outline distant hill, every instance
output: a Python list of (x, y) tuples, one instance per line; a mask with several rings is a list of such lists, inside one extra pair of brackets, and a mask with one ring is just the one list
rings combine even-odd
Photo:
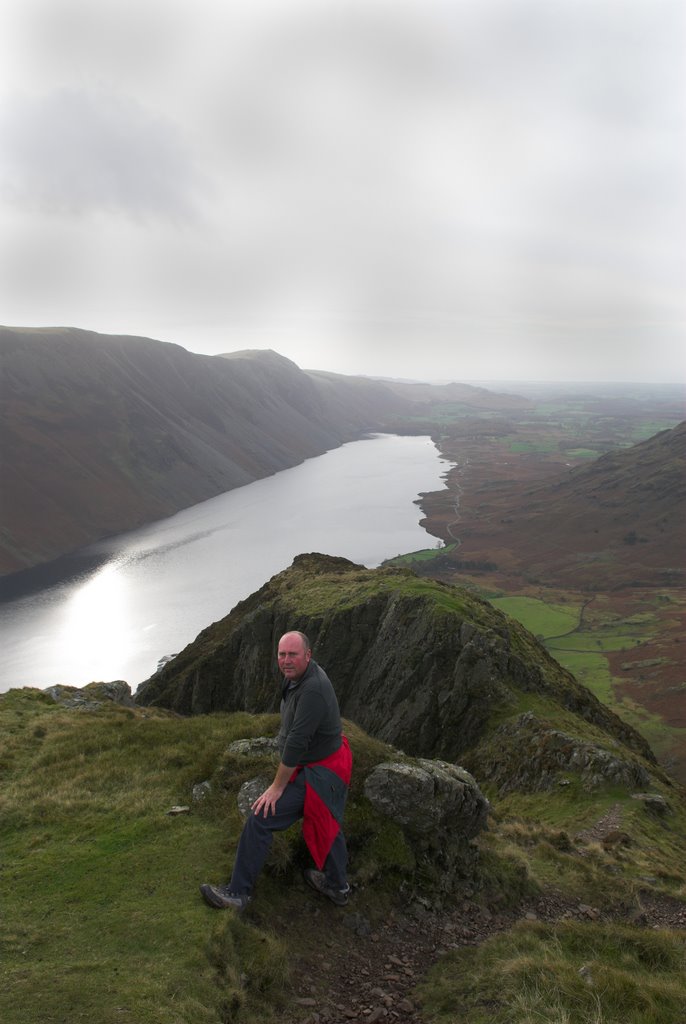
[(464, 406), (468, 410), (483, 412), (489, 411), (508, 412), (522, 411), (532, 407), (532, 400), (517, 394), (495, 392), (484, 387), (455, 382), (450, 382), (443, 384), (433, 384), (422, 382), (376, 378), (397, 395), (413, 402), (428, 405), (439, 403), (447, 403)]
[(372, 379), (302, 369), (274, 351), (244, 351), (215, 356), (193, 354), (176, 345), (139, 337), (105, 335), (69, 328), (32, 329), (0, 327), (0, 439), (2, 496), (0, 506), (0, 575), (42, 564), (92, 542), (141, 525), (303, 461), (373, 431), (428, 432), (437, 423), (429, 416), (432, 405), (459, 400), (480, 407), (508, 410), (513, 399), (466, 385), (433, 386), (390, 384)]
[(0, 573), (8, 573), (44, 562), (96, 540), (171, 514), (180, 509), (291, 466), (383, 426), (406, 411), (407, 403), (380, 384), (355, 378), (321, 379), (300, 370), (294, 363), (272, 351), (234, 353), (224, 357), (192, 354), (178, 346), (138, 337), (109, 336), (68, 328), (32, 330), (0, 328), (0, 435), (2, 502), (0, 509)]
[(609, 452), (588, 465), (579, 466), (538, 488), (525, 490), (511, 481), (490, 483), (461, 503), (459, 520), (453, 528), (461, 543), (446, 559), (494, 563), (504, 569), (519, 569), (535, 579), (599, 585), (612, 578), (613, 585), (680, 583), (684, 579), (686, 546), (686, 421), (629, 448)]

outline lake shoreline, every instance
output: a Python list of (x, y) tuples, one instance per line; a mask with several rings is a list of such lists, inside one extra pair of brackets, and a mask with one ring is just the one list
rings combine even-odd
[(161, 658), (183, 647), (304, 552), (319, 551), (373, 567), (401, 552), (423, 548), (434, 542), (421, 523), (421, 498), (443, 484), (446, 461), (429, 436), (382, 434), (346, 444), (296, 466), (178, 512), (167, 519), (91, 545), (73, 554), (3, 579), (4, 600), (0, 600), (0, 638), (4, 651), (0, 691), (22, 685), (85, 685), (93, 680), (124, 679), (134, 688), (154, 671)]

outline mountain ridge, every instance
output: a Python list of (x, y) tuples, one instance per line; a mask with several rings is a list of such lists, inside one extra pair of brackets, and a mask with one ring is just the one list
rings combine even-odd
[[(406, 411), (407, 404), (379, 385), (366, 382), (357, 389), (351, 378), (340, 397), (330, 385), (321, 385), (278, 353), (236, 353), (224, 357), (193, 354), (174, 344), (127, 336), (104, 336), (74, 329), (0, 329), (2, 416), (0, 420), (3, 490), (0, 571), (12, 572), (44, 562), (101, 538), (164, 517), (190, 505), (281, 470), (384, 426), (385, 418)], [(355, 404), (345, 401), (355, 393)]]
[(278, 700), (272, 658), (279, 636), (288, 629), (300, 629), (310, 637), (314, 653), (332, 675), (342, 713), (377, 738), (416, 756), (437, 757), (466, 764), (503, 715), (508, 719), (535, 707), (539, 732), (546, 714), (589, 735), (587, 739), (596, 745), (600, 735), (654, 765), (656, 760), (645, 740), (564, 670), (523, 626), (464, 589), (421, 578), (409, 569), (387, 568), (369, 569), (339, 557), (311, 553), (302, 555), (224, 617), (201, 632), (197, 638), (138, 688), (135, 698), (138, 705), (162, 707), (184, 714), (205, 714), (217, 711), (261, 713), (277, 710)]
[(376, 379), (303, 369), (273, 350), (245, 350), (209, 356), (190, 352), (176, 344), (130, 335), (109, 335), (68, 327), (33, 328), (0, 326), (0, 444), (3, 483), (0, 540), (0, 575), (47, 564), (93, 542), (168, 516), (189, 506), (296, 464), (375, 431), (426, 433), (432, 428), (423, 415), (432, 402), (450, 402), (459, 394), (461, 404), (498, 409), (518, 400), (470, 386), (391, 385)]

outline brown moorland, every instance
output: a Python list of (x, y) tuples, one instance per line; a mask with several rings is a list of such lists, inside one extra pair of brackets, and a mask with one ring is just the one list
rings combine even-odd
[(523, 597), (547, 606), (579, 608), (579, 620), (569, 638), (546, 639), (553, 655), (577, 673), (586, 660), (591, 666), (586, 682), (648, 737), (666, 767), (681, 781), (686, 781), (686, 723), (685, 718), (686, 650), (682, 640), (686, 616), (685, 560), (686, 548), (686, 427), (681, 389), (665, 386), (547, 389), (543, 385), (525, 391), (533, 406), (528, 412), (456, 416), (451, 423), (445, 414), (437, 442), (443, 454), (455, 463), (446, 476), (446, 490), (422, 496), (426, 528), (447, 546), (426, 560), (409, 561), (418, 572), (450, 582), (468, 584), (488, 599)]

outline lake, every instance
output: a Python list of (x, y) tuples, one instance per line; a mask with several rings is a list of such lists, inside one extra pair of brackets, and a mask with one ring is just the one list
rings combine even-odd
[(418, 495), (443, 488), (447, 465), (429, 438), (376, 435), (368, 439), (352, 442), (302, 464), (194, 506), (163, 520), (91, 546), (73, 557), (73, 572), (60, 581), (35, 593), (0, 603), (1, 691), (20, 686), (46, 687), (58, 683), (82, 686), (94, 680), (126, 679), (133, 689), (154, 672), (161, 657), (179, 652), (205, 627), (219, 619), (278, 572), (289, 566), (296, 554), (312, 551), (342, 556), (372, 568), (399, 553), (435, 546), (437, 541), (419, 526)]

